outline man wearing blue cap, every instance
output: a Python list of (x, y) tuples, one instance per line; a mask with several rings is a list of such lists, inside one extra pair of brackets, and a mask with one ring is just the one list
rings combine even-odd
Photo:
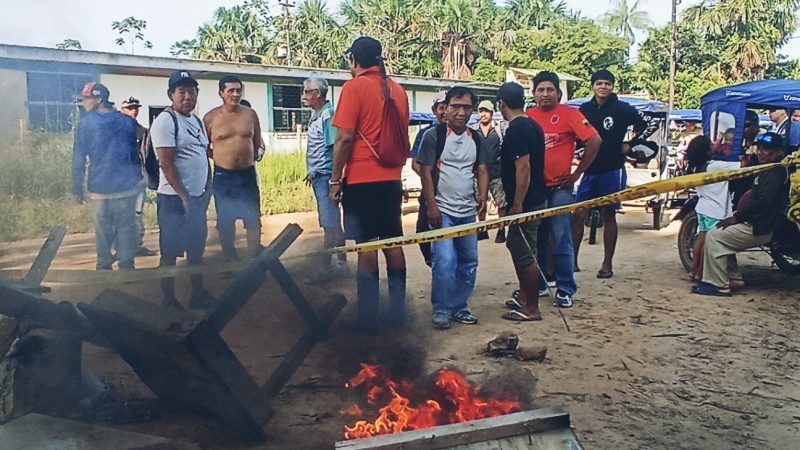
[[(197, 104), (198, 84), (188, 71), (175, 71), (169, 79), (167, 92), (172, 104), (155, 119), (151, 128), (151, 138), (158, 157), (160, 168), (159, 186), (157, 192), (157, 213), (160, 230), (160, 267), (175, 267), (177, 257), (186, 255), (189, 266), (202, 265), (207, 235), (207, 212), (211, 191), (211, 175), (208, 157), (209, 141), (202, 120), (192, 113)], [(192, 293), (189, 303), (190, 308), (200, 309), (214, 306), (214, 298), (204, 289), (202, 274), (191, 275)], [(164, 306), (183, 309), (175, 297), (173, 276), (161, 279)]]

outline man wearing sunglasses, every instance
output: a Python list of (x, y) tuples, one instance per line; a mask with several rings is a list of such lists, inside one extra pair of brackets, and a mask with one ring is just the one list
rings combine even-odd
[[(731, 295), (731, 288), (745, 287), (736, 259), (736, 253), (749, 248), (765, 245), (771, 241), (774, 227), (783, 204), (784, 192), (788, 178), (786, 168), (778, 166), (758, 175), (753, 182), (753, 187), (743, 195), (734, 215), (720, 222), (715, 229), (710, 230), (706, 236), (705, 244), (702, 282), (693, 288), (692, 292), (699, 295), (727, 297)], [(763, 164), (778, 162), (784, 157), (784, 140), (779, 134), (770, 132), (759, 136), (756, 140), (758, 160)]]

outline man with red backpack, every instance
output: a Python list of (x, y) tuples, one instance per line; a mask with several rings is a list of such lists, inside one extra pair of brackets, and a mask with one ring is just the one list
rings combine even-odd
[[(338, 129), (334, 145), (330, 195), (331, 200), (343, 205), (346, 238), (360, 243), (380, 239), (402, 236), (402, 193), (401, 170), (410, 153), (408, 136), (409, 112), (408, 98), (403, 88), (387, 76), (381, 55), (382, 49), (380, 42), (370, 37), (360, 37), (354, 41), (347, 54), (353, 79), (344, 84), (332, 125)], [(355, 331), (372, 334), (378, 332), (377, 321), (379, 305), (378, 251), (358, 253), (357, 289), (358, 293), (358, 320), (354, 327)], [(403, 326), (405, 318), (406, 266), (402, 247), (383, 249), (387, 265), (389, 304), (386, 323), (395, 326)]]

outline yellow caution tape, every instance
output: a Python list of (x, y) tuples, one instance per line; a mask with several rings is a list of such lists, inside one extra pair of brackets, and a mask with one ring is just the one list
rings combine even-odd
[(768, 170), (778, 166), (788, 166), (791, 162), (787, 160), (781, 162), (756, 166), (749, 168), (724, 171), (707, 172), (666, 179), (628, 188), (613, 194), (594, 199), (563, 206), (544, 209), (476, 223), (428, 231), (411, 235), (375, 241), (349, 246), (336, 247), (330, 251), (340, 253), (365, 252), (454, 238), (489, 230), (570, 213), (579, 210), (585, 210), (618, 203), (701, 186), (748, 177)]
[[(736, 170), (708, 172), (677, 177), (653, 182), (625, 189), (617, 193), (590, 200), (559, 207), (549, 208), (481, 222), (440, 229), (398, 237), (281, 258), (282, 261), (311, 257), (333, 253), (358, 253), (405, 246), (459, 237), (508, 226), (623, 202), (730, 180), (740, 179), (758, 174), (779, 166), (797, 166), (800, 162), (800, 151), (780, 162)], [(238, 272), (246, 266), (246, 262), (237, 262), (195, 267), (165, 267), (142, 269), (131, 271), (112, 271), (64, 270), (52, 269), (45, 276), (46, 281), (58, 283), (81, 283), (88, 284), (113, 282), (117, 283), (138, 282), (167, 277), (195, 274), (204, 274), (228, 272)], [(791, 198), (790, 219), (800, 226), (800, 172), (795, 172), (791, 179)]]

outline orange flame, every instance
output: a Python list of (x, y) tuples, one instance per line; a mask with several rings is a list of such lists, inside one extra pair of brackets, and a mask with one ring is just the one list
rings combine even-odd
[[(383, 406), (379, 407), (377, 417), (374, 421), (358, 420), (351, 426), (345, 425), (345, 439), (359, 439), (374, 436), (428, 428), (440, 425), (456, 423), (508, 414), (522, 410), (522, 404), (514, 399), (502, 400), (482, 395), (479, 387), (471, 385), (461, 372), (445, 369), (437, 371), (432, 392), (428, 394), (407, 380), (395, 381), (383, 367), (375, 365), (361, 364), (361, 371), (346, 384), (347, 388), (355, 389), (363, 385), (369, 405), (377, 405), (382, 401)], [(355, 405), (342, 411), (352, 416), (358, 416), (350, 412), (361, 412), (359, 406)], [(434, 397), (419, 400), (413, 405), (411, 399), (427, 395)]]

